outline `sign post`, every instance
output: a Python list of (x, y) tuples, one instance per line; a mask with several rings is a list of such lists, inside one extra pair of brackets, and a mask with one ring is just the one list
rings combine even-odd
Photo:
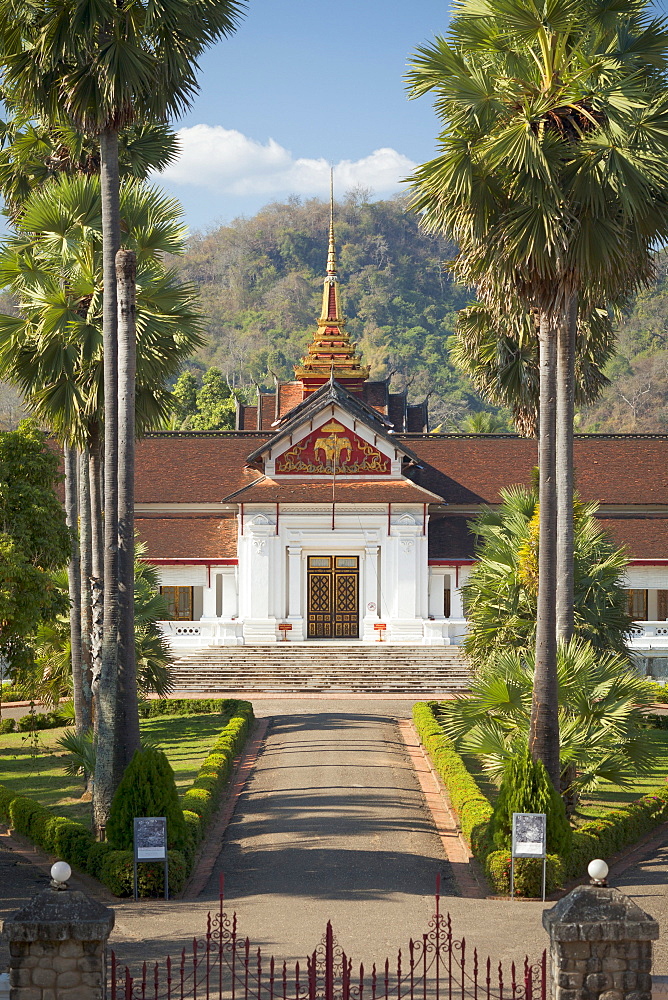
[(164, 899), (169, 899), (168, 883), (167, 825), (165, 817), (134, 817), (134, 900), (138, 899), (138, 892), (137, 869), (138, 863), (147, 862), (162, 861), (164, 866)]
[(516, 858), (528, 858), (541, 859), (543, 863), (542, 870), (542, 900), (545, 901), (546, 878), (546, 814), (526, 813), (512, 813), (511, 882), (511, 898), (514, 898), (514, 864)]
[(289, 623), (282, 622), (278, 624), (278, 630), (282, 632), (282, 641), (287, 641), (287, 633), (292, 630), (293, 626)]
[(377, 641), (382, 643), (384, 631), (387, 629), (387, 624), (378, 622), (374, 624), (374, 630), (378, 632), (378, 637)]

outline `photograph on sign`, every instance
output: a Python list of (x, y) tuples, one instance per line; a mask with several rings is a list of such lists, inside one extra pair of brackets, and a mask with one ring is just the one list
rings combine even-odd
[(136, 817), (134, 823), (135, 847), (136, 856), (138, 860), (163, 860), (166, 856), (166, 819), (162, 817)]
[(546, 814), (513, 813), (512, 853), (514, 857), (532, 857), (543, 858), (546, 853)]

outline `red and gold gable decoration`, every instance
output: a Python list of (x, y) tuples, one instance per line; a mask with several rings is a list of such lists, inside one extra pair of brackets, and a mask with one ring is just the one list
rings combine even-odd
[(338, 422), (332, 419), (291, 447), (275, 460), (275, 473), (279, 475), (389, 475), (391, 471), (391, 459)]

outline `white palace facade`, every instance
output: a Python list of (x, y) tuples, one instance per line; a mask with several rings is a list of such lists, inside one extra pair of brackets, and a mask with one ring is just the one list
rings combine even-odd
[[(291, 383), (277, 385), (274, 393), (259, 393), (256, 406), (239, 406), (235, 432), (154, 432), (137, 445), (136, 522), (150, 561), (156, 565), (175, 620), (163, 624), (175, 647), (339, 641), (346, 643), (385, 641), (408, 645), (457, 645), (466, 630), (460, 593), (475, 558), (469, 522), (482, 505), (498, 504), (500, 489), (513, 483), (529, 483), (537, 458), (537, 442), (512, 435), (429, 434), (426, 404), (409, 405), (403, 393), (390, 393), (388, 381), (373, 382), (349, 338), (340, 306), (333, 235), (331, 231), (321, 317), (312, 342)], [(583, 499), (599, 501), (601, 525), (630, 553), (627, 584), (636, 627), (631, 642), (644, 668), (665, 679), (668, 666), (668, 437), (657, 435), (577, 435), (575, 445), (577, 487)]]

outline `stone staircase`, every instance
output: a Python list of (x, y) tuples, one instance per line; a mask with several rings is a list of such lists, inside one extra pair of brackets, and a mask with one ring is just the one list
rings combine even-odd
[(405, 694), (418, 697), (468, 690), (469, 684), (469, 668), (463, 653), (458, 646), (422, 646), (410, 647), (387, 644), (279, 643), (274, 645), (215, 646), (189, 651), (178, 658), (174, 668), (175, 691), (190, 694), (208, 692), (226, 695), (239, 692), (259, 692), (283, 694), (328, 692)]

